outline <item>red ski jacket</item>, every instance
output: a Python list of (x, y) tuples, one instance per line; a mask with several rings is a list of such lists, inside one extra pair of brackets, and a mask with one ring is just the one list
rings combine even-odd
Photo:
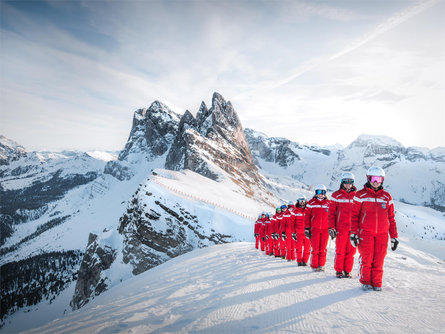
[(305, 227), (307, 228), (324, 229), (328, 229), (328, 213), (330, 201), (327, 199), (320, 200), (316, 198), (313, 198), (307, 202), (305, 214)]
[(305, 208), (297, 207), (291, 213), (295, 216), (293, 224), (294, 225), (293, 230), (294, 231), (297, 233), (303, 233), (305, 229), (305, 223), (304, 219), (305, 213)]
[(255, 234), (259, 233), (259, 227), (261, 223), (262, 222), (258, 219), (257, 219), (254, 226), (254, 232)]
[(270, 238), (271, 231), (271, 227), (272, 221), (270, 220), (266, 220), (264, 224), (264, 234), (269, 236)]
[(281, 222), (283, 218), (283, 214), (281, 213), (274, 215), (275, 221), (273, 228), (274, 233), (278, 233), (281, 234), (281, 229), (280, 231), (281, 223)]
[(287, 211), (283, 212), (281, 217), (282, 217), (280, 224), (280, 229), (279, 227), (280, 235), (283, 231), (284, 232), (288, 233), (291, 232), (293, 217), (293, 216), (289, 210), (285, 210)]
[(357, 192), (354, 198), (351, 223), (351, 232), (360, 235), (364, 233), (371, 234), (389, 233), (391, 238), (397, 238), (398, 236), (394, 210), (394, 205), (391, 195), (382, 188), (377, 191), (366, 185), (363, 189)]
[(332, 194), (331, 201), (329, 205), (328, 219), (329, 227), (334, 229), (340, 232), (349, 232), (351, 227), (351, 218), (353, 202), (353, 199), (356, 193), (356, 189), (353, 185), (351, 192), (347, 192), (345, 189), (341, 188)]

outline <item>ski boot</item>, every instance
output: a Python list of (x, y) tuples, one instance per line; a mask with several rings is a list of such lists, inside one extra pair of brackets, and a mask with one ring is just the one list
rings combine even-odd
[(382, 291), (382, 288), (380, 287), (374, 287), (372, 288), (374, 291), (378, 291), (378, 292)]
[(337, 270), (336, 275), (336, 277), (339, 278), (343, 278), (344, 277), (343, 272), (338, 272)]
[(346, 278), (353, 278), (353, 276), (348, 272), (344, 272), (343, 276), (341, 277)]
[(373, 290), (373, 287), (371, 285), (363, 284), (361, 286), (362, 290), (366, 291)]

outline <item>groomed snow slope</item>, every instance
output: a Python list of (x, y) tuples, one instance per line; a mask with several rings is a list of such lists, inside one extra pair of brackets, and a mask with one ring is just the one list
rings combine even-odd
[(365, 292), (361, 290), (357, 279), (336, 279), (332, 268), (334, 245), (328, 248), (327, 272), (314, 274), (308, 267), (297, 267), (296, 263), (270, 257), (255, 249), (253, 243), (231, 243), (197, 250), (178, 257), (129, 280), (100, 296), (83, 308), (43, 327), (29, 331), (29, 333), (284, 333), (438, 333), (445, 327), (443, 290), (445, 292), (445, 262), (433, 256), (414, 249), (402, 242), (396, 252), (389, 251), (385, 265), (383, 292)]

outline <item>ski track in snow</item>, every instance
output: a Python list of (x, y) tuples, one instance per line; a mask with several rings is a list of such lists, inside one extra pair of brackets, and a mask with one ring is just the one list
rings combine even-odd
[[(333, 266), (334, 250), (333, 243), (328, 250), (328, 259), (325, 273), (315, 273), (308, 267), (298, 267), (294, 261), (290, 262), (269, 256), (255, 249), (253, 243), (244, 242), (219, 245), (197, 250), (173, 259), (133, 278), (99, 296), (84, 308), (27, 333), (287, 333), (408, 333), (438, 333), (445, 327), (443, 312), (445, 303), (442, 292), (445, 288), (445, 262), (401, 243), (397, 252), (389, 252), (385, 262), (382, 292), (363, 292), (357, 279), (335, 279)], [(353, 274), (357, 272), (358, 259), (356, 254)]]

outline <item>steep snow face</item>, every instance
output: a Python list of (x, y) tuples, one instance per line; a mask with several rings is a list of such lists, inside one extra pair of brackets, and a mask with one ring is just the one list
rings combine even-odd
[[(106, 230), (98, 235), (90, 235), (87, 250), (80, 268), (74, 296), (71, 302), (72, 308), (77, 309), (89, 303), (94, 297), (132, 275), (137, 275), (170, 259), (194, 249), (216, 244), (237, 241), (251, 240), (254, 216), (248, 216), (249, 212), (255, 214), (262, 209), (260, 202), (241, 196), (239, 187), (229, 181), (219, 183), (190, 171), (181, 173), (164, 170), (155, 170), (151, 176), (145, 183), (141, 184), (128, 202), (126, 210), (119, 219), (119, 225)], [(214, 194), (227, 194), (232, 196), (219, 197)], [(200, 188), (195, 187), (199, 182)], [(236, 201), (236, 206), (231, 205)]]
[(15, 161), (26, 155), (26, 151), (24, 147), (19, 145), (14, 141), (9, 139), (2, 135), (0, 135), (0, 166), (4, 165), (8, 165), (10, 162)]
[(270, 138), (246, 128), (246, 135), (254, 158), (262, 173), (275, 180), (287, 184), (293, 180), (298, 180), (309, 186), (319, 183), (323, 183), (332, 191), (338, 189), (342, 172), (350, 171), (355, 174), (356, 184), (359, 189), (366, 181), (366, 170), (373, 165), (381, 166), (386, 172), (385, 187), (391, 193), (394, 198), (407, 203), (429, 206), (439, 210), (445, 211), (445, 177), (444, 148), (439, 148), (432, 150), (412, 147), (406, 148), (396, 141), (388, 137), (382, 136), (361, 135), (346, 148), (324, 148), (301, 145), (282, 138)]
[[(335, 279), (333, 266), (334, 246), (328, 248), (327, 272), (314, 274), (308, 267), (298, 267), (295, 263), (272, 258), (255, 249), (253, 243), (234, 243), (214, 246), (185, 254), (129, 280), (98, 297), (83, 309), (40, 327), (32, 329), (27, 333), (65, 333), (85, 331), (91, 332), (190, 333), (257, 333), (306, 332), (327, 333), (336, 332), (340, 328), (346, 332), (390, 332), (394, 333), (415, 332), (439, 333), (445, 325), (443, 296), (445, 271), (444, 261), (403, 243), (403, 239), (397, 252), (390, 252), (386, 258), (382, 292), (365, 292), (361, 290), (354, 269), (354, 279)], [(422, 289), (428, 281), (428, 292)], [(414, 300), (417, 307), (411, 307)]]

